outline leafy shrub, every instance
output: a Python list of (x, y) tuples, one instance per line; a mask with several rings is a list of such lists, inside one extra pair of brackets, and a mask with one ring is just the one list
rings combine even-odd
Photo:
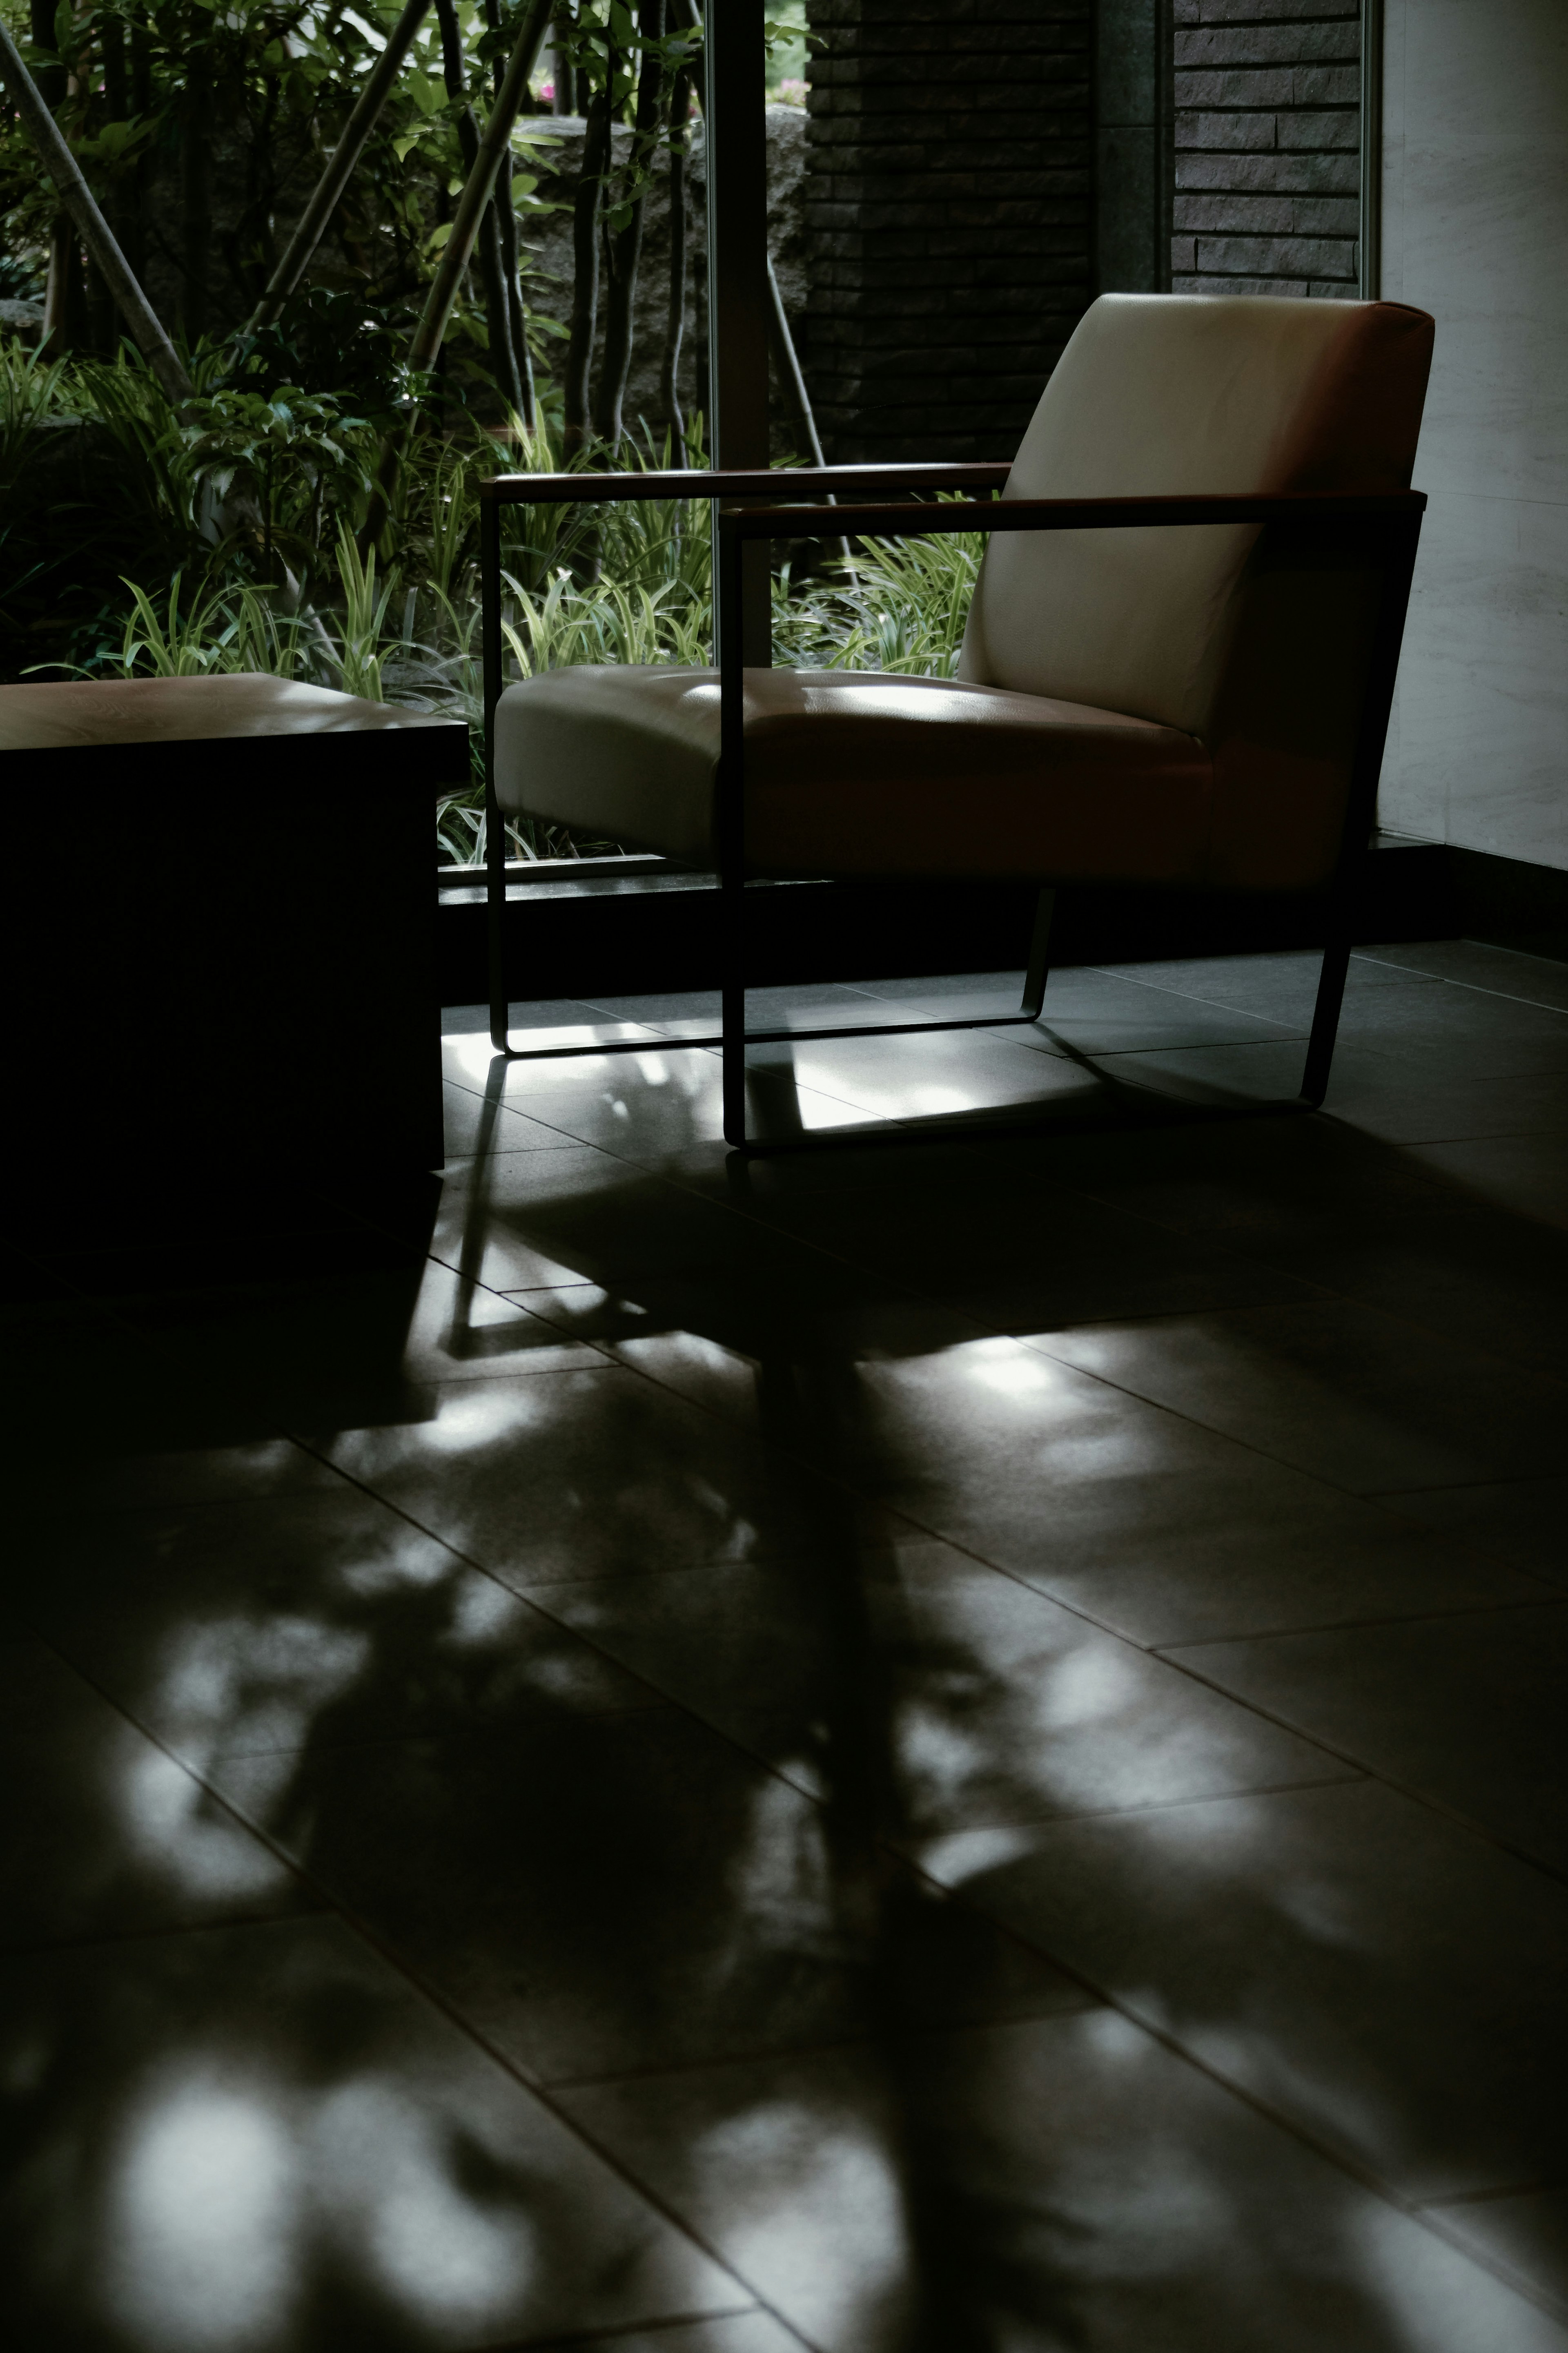
[[(262, 670), (463, 719), (477, 755), (471, 783), (441, 797), (436, 817), (439, 855), (453, 863), (482, 857), (477, 481), (498, 471), (560, 470), (552, 428), (500, 441), (470, 418), (454, 438), (429, 429), (411, 437), (384, 563), (374, 549), (361, 561), (353, 536), (379, 445), (374, 422), (326, 396), (236, 388), (198, 349), (195, 399), (176, 414), (135, 353), (48, 367), (12, 339), (0, 339), (0, 489), (11, 491), (5, 537), (14, 551), (36, 530), (39, 554), (0, 607), (10, 675), (138, 676)], [(710, 522), (707, 501), (664, 501), (502, 510), (503, 631), (510, 677), (589, 662), (706, 664), (711, 639)], [(974, 533), (879, 543), (805, 569), (786, 559), (773, 581), (774, 659), (795, 665), (952, 676), (984, 541)], [(88, 497), (60, 500), (58, 466), (30, 513), (25, 488), (38, 439), (80, 441)], [(521, 819), (508, 829), (516, 855), (570, 854), (584, 847), (559, 829)], [(73, 612), (47, 563), (48, 546), (65, 550), (69, 586), (91, 609)], [(668, 442), (646, 444), (639, 461), (663, 467), (673, 454)], [(81, 564), (89, 546), (102, 571)]]

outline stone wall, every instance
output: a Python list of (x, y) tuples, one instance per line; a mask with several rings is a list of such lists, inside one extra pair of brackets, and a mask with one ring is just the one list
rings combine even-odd
[[(541, 118), (526, 127), (531, 134), (529, 167), (538, 177), (537, 195), (549, 209), (521, 216), (525, 260), (524, 295), (531, 311), (567, 324), (573, 287), (572, 207), (581, 166), (584, 126), (579, 117)], [(658, 440), (665, 427), (659, 387), (668, 294), (669, 247), (667, 168), (662, 157), (646, 201), (644, 240), (634, 311), (634, 351), (626, 404), (627, 424), (645, 423)], [(807, 296), (804, 202), (806, 118), (798, 107), (770, 106), (767, 110), (768, 240), (792, 332), (798, 338)], [(699, 119), (693, 128), (689, 168), (685, 322), (679, 382), (684, 413), (707, 409), (706, 248), (706, 174), (703, 128)], [(775, 456), (797, 454), (781, 408), (775, 399)], [(617, 126), (613, 135), (616, 164), (622, 167), (630, 149), (631, 131)], [(603, 298), (595, 364), (595, 382), (604, 336)]]
[(1174, 163), (1171, 285), (1173, 290), (1354, 297), (1358, 280), (1361, 0), (1174, 0)]
[(1010, 456), (1056, 360), (1092, 293), (1093, 0), (807, 0), (812, 43), (805, 224), (811, 293), (803, 325), (803, 360), (826, 452), (837, 460)]

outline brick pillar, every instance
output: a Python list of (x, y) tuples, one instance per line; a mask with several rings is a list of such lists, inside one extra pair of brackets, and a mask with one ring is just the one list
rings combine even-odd
[(1174, 0), (1175, 195), (1173, 202), (1172, 290), (1353, 297), (1358, 290), (1361, 0)]
[(1094, 0), (807, 0), (813, 43), (805, 197), (810, 295), (802, 326), (803, 360), (826, 455), (841, 460), (1011, 457), (1056, 360), (1093, 291), (1091, 64)]

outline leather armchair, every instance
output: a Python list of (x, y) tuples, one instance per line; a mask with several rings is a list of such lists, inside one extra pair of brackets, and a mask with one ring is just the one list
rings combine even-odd
[[(1434, 332), (1427, 315), (1398, 305), (1243, 297), (1102, 296), (1085, 315), (1049, 382), (1012, 467), (826, 469), (805, 474), (509, 477), (485, 486), (486, 659), (493, 892), (500, 881), (502, 813), (529, 812), (720, 870), (730, 915), (724, 997), (726, 1136), (744, 1143), (743, 885), (749, 877), (1029, 877), (1049, 891), (1086, 881), (1274, 892), (1334, 886), (1330, 944), (1301, 1101), (1321, 1102), (1343, 984), (1351, 891), (1369, 832), (1423, 500), (1409, 488)], [(675, 494), (716, 498), (719, 664), (711, 669), (577, 667), (500, 689), (499, 507), (504, 502)], [(993, 533), (953, 681), (850, 671), (744, 669), (739, 659), (742, 546), (749, 538), (979, 528)], [(1046, 967), (1047, 894), (1020, 1019), (1037, 1016)], [(945, 488), (1002, 496), (898, 508), (886, 493)], [(496, 973), (491, 1036), (507, 1051), (505, 989)], [(726, 506), (760, 494), (792, 504)]]

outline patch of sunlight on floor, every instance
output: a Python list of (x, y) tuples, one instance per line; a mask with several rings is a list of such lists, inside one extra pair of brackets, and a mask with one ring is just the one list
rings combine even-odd
[(899, 2176), (889, 2150), (871, 2125), (850, 2116), (824, 2115), (815, 2105), (778, 2101), (757, 2105), (708, 2136), (700, 2151), (702, 2168), (715, 2182), (729, 2179), (752, 2184), (752, 2209), (724, 2232), (726, 2253), (740, 2276), (763, 2286), (789, 2282), (792, 2320), (816, 2344), (857, 2347), (858, 2353), (879, 2353), (903, 2342), (911, 2281), (911, 2250)]
[(268, 1893), (283, 1884), (289, 1876), (283, 1865), (218, 1808), (194, 1775), (161, 1751), (146, 1748), (135, 1754), (116, 1779), (115, 1796), (135, 1852), (188, 1894), (247, 1900)]
[(258, 2084), (242, 2087), (194, 2066), (156, 2084), (129, 2121), (123, 2144), (112, 2164), (109, 2193), (107, 2289), (111, 2316), (151, 2353), (237, 2353), (279, 2341), (299, 2286), (301, 2187), (289, 2118)]
[(311, 2122), (316, 2191), (342, 2239), (353, 2245), (384, 2290), (428, 2326), (477, 2330), (518, 2310), (535, 2265), (532, 2226), (516, 2206), (467, 2196), (452, 2178), (454, 2149), (441, 2125), (395, 2084), (370, 2076), (342, 2087), (322, 2103)]

